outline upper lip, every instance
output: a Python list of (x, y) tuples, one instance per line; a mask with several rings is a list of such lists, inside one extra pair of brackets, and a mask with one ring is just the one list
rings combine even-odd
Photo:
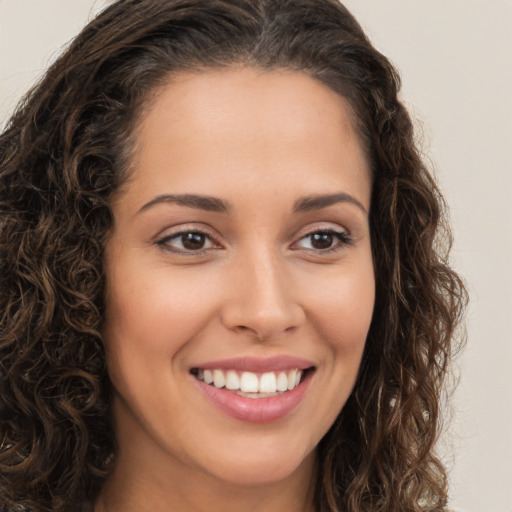
[(283, 355), (264, 358), (252, 357), (248, 356), (205, 362), (193, 366), (193, 368), (207, 369), (214, 370), (212, 369), (247, 371), (257, 373), (262, 373), (272, 371), (277, 371), (293, 369), (305, 370), (314, 366), (313, 362), (308, 360), (292, 356)]

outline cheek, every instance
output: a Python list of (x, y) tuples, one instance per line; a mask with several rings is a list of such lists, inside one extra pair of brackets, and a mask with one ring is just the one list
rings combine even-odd
[(166, 267), (144, 272), (128, 266), (124, 270), (120, 268), (115, 272), (111, 272), (106, 300), (107, 307), (104, 334), (111, 373), (120, 368), (125, 372), (132, 366), (141, 367), (145, 365), (170, 365), (179, 353), (181, 349), (203, 329), (215, 314), (216, 302), (215, 285), (191, 273), (170, 273)]
[[(187, 406), (177, 387), (176, 376), (183, 375), (186, 367), (183, 354), (208, 322), (213, 315), (215, 301), (207, 291), (204, 282), (202, 288), (189, 277), (174, 274), (170, 280), (168, 268), (160, 268), (158, 272), (136, 272), (124, 271), (122, 275), (112, 273), (106, 299), (107, 307), (104, 334), (108, 372), (117, 395), (136, 418), (144, 424), (147, 431), (157, 432), (159, 423), (167, 425), (162, 431), (171, 425), (175, 428), (181, 417), (170, 417), (169, 404), (173, 405), (173, 410), (186, 410)], [(132, 425), (130, 416), (121, 414), (118, 416), (123, 418), (127, 425)]]
[(324, 339), (330, 344), (333, 350), (350, 353), (362, 351), (367, 336), (373, 313), (375, 298), (375, 280), (370, 258), (367, 262), (345, 270), (337, 275), (334, 275), (312, 291), (312, 301), (314, 309), (311, 314), (317, 327), (323, 334)]
[(329, 428), (344, 406), (350, 395), (356, 382), (373, 312), (375, 296), (375, 284), (373, 270), (370, 258), (365, 265), (351, 267), (352, 272), (348, 270), (333, 277), (319, 289), (315, 302), (315, 311), (311, 313), (312, 321), (324, 344), (324, 361), (326, 372), (322, 377), (324, 390), (330, 390), (324, 394), (322, 406), (325, 417), (325, 428)]

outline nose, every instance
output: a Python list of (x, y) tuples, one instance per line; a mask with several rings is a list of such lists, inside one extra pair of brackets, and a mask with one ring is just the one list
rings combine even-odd
[(286, 269), (278, 257), (274, 257), (268, 252), (262, 251), (247, 257), (241, 256), (235, 266), (230, 273), (230, 280), (233, 286), (228, 287), (229, 295), (225, 302), (221, 316), (222, 322), (228, 329), (249, 334), (262, 341), (280, 336), (295, 330), (305, 321), (305, 311), (297, 299), (294, 281), (290, 271)]

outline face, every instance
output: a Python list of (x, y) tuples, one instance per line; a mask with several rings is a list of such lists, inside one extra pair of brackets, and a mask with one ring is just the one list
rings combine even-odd
[(104, 334), (109, 372), (115, 391), (113, 410), (119, 446), (119, 460), (145, 471), (173, 471), (241, 485), (266, 485), (312, 469), (315, 447), (339, 414), (351, 392), (357, 376), (374, 305), (374, 279), (368, 221), (370, 183), (368, 163), (351, 123), (350, 108), (344, 99), (314, 79), (297, 72), (236, 69), (179, 75), (159, 91), (138, 125), (132, 175), (113, 201), (115, 223), (106, 246), (107, 312)]

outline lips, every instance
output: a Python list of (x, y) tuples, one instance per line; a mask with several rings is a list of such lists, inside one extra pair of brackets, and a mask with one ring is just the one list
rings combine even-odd
[(286, 416), (296, 408), (303, 398), (314, 370), (314, 365), (311, 361), (287, 356), (281, 356), (266, 359), (250, 358), (241, 358), (202, 363), (190, 370), (200, 390), (207, 400), (223, 412), (239, 420), (258, 423), (264, 423), (278, 420)]

